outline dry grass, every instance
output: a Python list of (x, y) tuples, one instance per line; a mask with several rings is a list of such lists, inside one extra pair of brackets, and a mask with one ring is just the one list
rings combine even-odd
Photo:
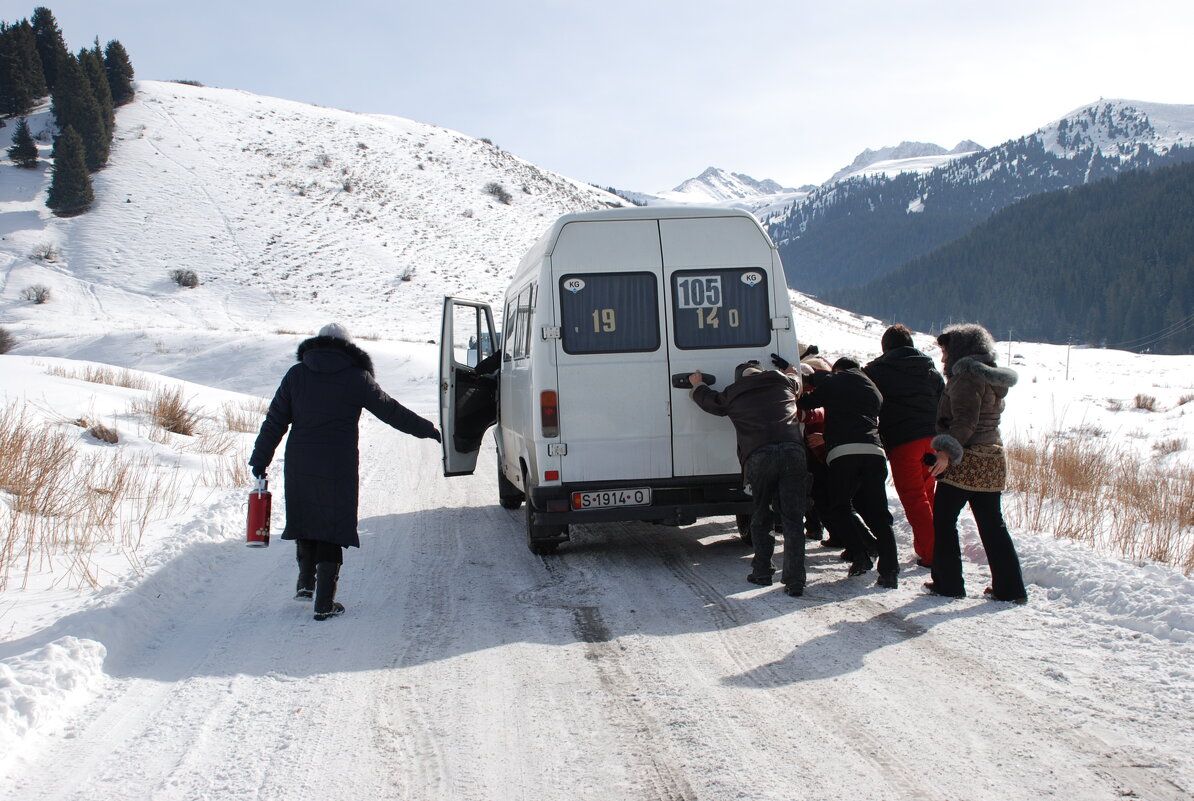
[(1173, 439), (1158, 441), (1153, 443), (1152, 448), (1155, 453), (1159, 456), (1165, 456), (1185, 450), (1187, 441), (1183, 438), (1173, 438)]
[(1157, 399), (1153, 396), (1141, 393), (1136, 395), (1134, 399), (1134, 404), (1135, 408), (1151, 412), (1156, 411)]
[(1194, 571), (1194, 468), (1168, 466), (1164, 469), (1142, 463), (1142, 458), (1106, 441), (1055, 437), (1036, 444), (1014, 444), (1008, 447), (1009, 488), (1022, 494), (1021, 503), (1013, 507), (1008, 519), (1016, 525), (1082, 541), (1133, 559), (1152, 560), (1177, 566), (1187, 575)]
[(75, 448), (78, 436), (50, 425), (36, 424), (14, 405), (0, 410), (0, 590), (6, 587), (14, 571), (23, 572), (26, 583), (32, 571), (65, 569), (68, 584), (99, 586), (91, 557), (96, 548), (106, 544), (130, 551), (138, 546), (147, 526), (169, 515), (178, 505), (188, 502), (190, 493), (179, 486), (179, 470), (161, 470), (151, 454), (142, 453), (131, 456), (118, 449), (83, 452)]
[(225, 403), (222, 408), (224, 424), (227, 430), (231, 432), (248, 433), (256, 433), (259, 429), (262, 421), (268, 409), (268, 404), (262, 399), (250, 399), (236, 403), (232, 402)]
[(127, 368), (118, 369), (113, 367), (89, 365), (81, 369), (73, 369), (58, 365), (52, 365), (46, 369), (47, 374), (65, 378), (141, 390), (148, 390), (153, 386), (151, 381), (143, 375), (135, 373)]
[(1194, 400), (1194, 393), (1187, 393), (1182, 395), (1181, 395), (1177, 402), (1177, 406), (1182, 406)]
[(148, 399), (135, 402), (133, 407), (135, 412), (147, 415), (154, 423), (164, 431), (193, 437), (201, 415), (199, 411), (191, 409), (183, 398), (181, 388), (169, 389), (157, 388)]
[(96, 439), (110, 444), (114, 444), (118, 443), (119, 439), (117, 432), (101, 423), (94, 423), (87, 427), (87, 433)]

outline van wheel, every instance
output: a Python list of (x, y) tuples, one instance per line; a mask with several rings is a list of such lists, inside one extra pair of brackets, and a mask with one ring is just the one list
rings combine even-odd
[(736, 524), (740, 539), (744, 542), (749, 544), (752, 542), (750, 529), (751, 525), (752, 515), (748, 514), (740, 514), (736, 516)]
[(501, 507), (511, 510), (515, 510), (519, 508), (523, 502), (525, 496), (515, 485), (506, 478), (502, 470), (499, 456), (497, 473), (497, 477), (499, 500)]
[(536, 516), (531, 504), (527, 502), (525, 511), (526, 529), (526, 535), (528, 547), (533, 554), (540, 555), (550, 555), (556, 552), (562, 539), (563, 527), (558, 525), (540, 525), (536, 523)]

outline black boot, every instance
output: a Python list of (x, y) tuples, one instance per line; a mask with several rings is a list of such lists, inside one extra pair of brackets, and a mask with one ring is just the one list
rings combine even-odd
[(315, 548), (309, 543), (299, 539), (296, 543), (296, 560), (298, 564), (299, 572), (296, 587), (296, 600), (303, 600), (313, 598), (316, 582)]
[(344, 613), (345, 607), (334, 600), (337, 586), (340, 564), (333, 562), (321, 562), (315, 565), (314, 619), (318, 621)]

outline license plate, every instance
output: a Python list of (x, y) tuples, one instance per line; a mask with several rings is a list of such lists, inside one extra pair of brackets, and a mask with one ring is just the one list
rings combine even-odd
[(609, 508), (625, 506), (649, 505), (651, 501), (651, 488), (636, 488), (608, 490), (585, 492), (573, 492), (571, 498), (573, 510)]

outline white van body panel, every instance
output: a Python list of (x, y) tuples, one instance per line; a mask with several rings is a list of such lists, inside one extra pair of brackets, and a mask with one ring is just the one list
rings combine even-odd
[[(775, 247), (752, 214), (736, 209), (653, 206), (564, 215), (551, 226), (522, 259), (509, 285), (502, 316), (502, 352), (496, 420), (500, 475), (527, 497), (529, 538), (534, 538), (531, 504), (536, 526), (560, 525), (591, 520), (648, 519), (663, 522), (690, 522), (700, 515), (746, 512), (750, 499), (742, 492), (734, 429), (728, 419), (705, 414), (674, 381), (698, 369), (715, 378), (715, 390), (732, 383), (736, 364), (755, 358), (768, 368), (771, 352), (797, 362), (797, 346), (785, 278)], [(566, 505), (572, 491), (650, 489), (651, 507), (573, 509)], [(543, 392), (556, 393), (558, 430), (544, 434), (540, 400)], [(452, 426), (451, 403), (443, 403), (442, 426)]]

